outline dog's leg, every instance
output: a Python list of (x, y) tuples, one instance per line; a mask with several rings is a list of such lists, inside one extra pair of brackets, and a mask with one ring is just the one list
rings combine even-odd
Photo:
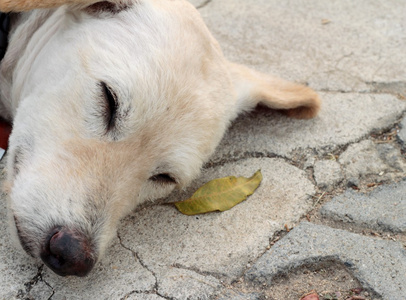
[(238, 96), (238, 101), (241, 110), (250, 110), (259, 103), (267, 106), (273, 109), (280, 109), (285, 110), (286, 114), (291, 117), (303, 119), (307, 119), (316, 116), (320, 108), (321, 102), (319, 97), (316, 92), (306, 86), (286, 81), (282, 79), (258, 72), (238, 64), (230, 63), (231, 73)]

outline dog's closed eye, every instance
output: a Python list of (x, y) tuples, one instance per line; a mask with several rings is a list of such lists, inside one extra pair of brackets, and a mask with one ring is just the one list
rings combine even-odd
[(148, 179), (150, 180), (157, 183), (164, 184), (176, 184), (177, 182), (177, 181), (172, 175), (165, 173), (161, 173), (163, 174), (158, 174), (151, 177)]
[(104, 114), (106, 127), (108, 131), (112, 130), (115, 126), (118, 107), (118, 103), (116, 94), (114, 92), (106, 83), (102, 82), (101, 83), (102, 91), (105, 102), (105, 109)]

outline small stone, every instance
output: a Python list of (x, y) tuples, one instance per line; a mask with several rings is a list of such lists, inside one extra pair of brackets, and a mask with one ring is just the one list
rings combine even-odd
[(307, 295), (306, 295), (299, 300), (319, 300), (319, 297), (317, 293), (312, 293)]
[(321, 21), (322, 25), (326, 25), (332, 22), (330, 21), (332, 20), (326, 19), (322, 19)]
[(364, 290), (361, 288), (355, 288), (350, 290), (352, 291), (352, 292), (358, 295)]

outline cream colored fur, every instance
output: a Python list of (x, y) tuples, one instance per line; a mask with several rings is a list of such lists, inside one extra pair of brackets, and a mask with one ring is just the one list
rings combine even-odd
[[(95, 248), (95, 256), (100, 259), (116, 230), (118, 222), (142, 202), (166, 196), (176, 188), (183, 188), (199, 174), (202, 165), (214, 151), (231, 121), (241, 112), (252, 110), (259, 102), (275, 109), (285, 109), (293, 117), (310, 118), (317, 114), (320, 104), (317, 94), (309, 88), (254, 71), (226, 60), (218, 44), (209, 32), (198, 13), (186, 0), (138, 0), (121, 12), (106, 16), (89, 15), (85, 10), (64, 6), (50, 10), (33, 10), (22, 15), (15, 21), (8, 52), (0, 67), (0, 84), (3, 117), (13, 120), (14, 127), (10, 141), (7, 170), (8, 178), (6, 186), (9, 197), (10, 219), (15, 230), (14, 219), (18, 222), (20, 236), (29, 244), (30, 254), (38, 258), (39, 248), (50, 228), (59, 225), (77, 228), (86, 234)], [(104, 108), (106, 104), (99, 83), (105, 82), (116, 93), (119, 106), (115, 128), (111, 131), (106, 130)], [(6, 10), (26, 10), (36, 7), (58, 7), (62, 1), (2, 1), (0, 8)], [(171, 174), (177, 183), (157, 183), (150, 178), (157, 174)], [(63, 1), (83, 5), (87, 1)]]

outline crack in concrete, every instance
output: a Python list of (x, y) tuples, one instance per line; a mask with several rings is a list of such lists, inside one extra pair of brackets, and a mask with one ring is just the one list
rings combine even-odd
[(406, 100), (406, 82), (401, 81), (397, 81), (395, 82), (366, 82), (367, 85), (371, 87), (373, 92), (376, 93), (388, 93), (394, 95), (400, 99), (401, 100)]
[(218, 167), (223, 166), (230, 163), (235, 163), (242, 160), (253, 158), (277, 158), (285, 160), (289, 163), (295, 166), (297, 165), (297, 162), (287, 157), (273, 153), (253, 152), (247, 152), (249, 151), (242, 153), (232, 153), (234, 154), (228, 156), (224, 156), (217, 160), (210, 161), (203, 166), (203, 169), (210, 169)]
[[(117, 232), (117, 236), (119, 240), (119, 242), (121, 246), (122, 247), (131, 253), (136, 260), (138, 260), (142, 267), (152, 274), (155, 280), (155, 285), (154, 283), (153, 291), (148, 291), (142, 292), (138, 291), (130, 292), (133, 293), (146, 293), (155, 294), (164, 298), (165, 298), (158, 293), (158, 280), (157, 276), (153, 270), (149, 268), (145, 262), (141, 259), (137, 252), (134, 251), (130, 248), (126, 246), (125, 246), (119, 233), (120, 232)], [(126, 299), (125, 297), (122, 299)]]
[(243, 281), (246, 273), (250, 270), (253, 265), (274, 246), (274, 244), (288, 234), (289, 232), (285, 230), (280, 230), (275, 232), (271, 238), (269, 238), (269, 244), (262, 252), (258, 254), (256, 258), (252, 259), (245, 267), (241, 274), (238, 278), (231, 282), (231, 285), (237, 284)]
[(52, 294), (51, 295), (48, 299), (49, 300), (51, 300), (55, 294), (56, 292), (52, 286), (44, 279), (43, 278), (41, 273), (41, 278), (42, 280), (45, 284), (46, 285), (52, 290)]
[(27, 299), (27, 295), (29, 298), (29, 295), (32, 290), (38, 283), (38, 282), (42, 282), (48, 287), (51, 289), (52, 293), (48, 298), (47, 300), (51, 300), (55, 294), (55, 290), (54, 289), (43, 277), (43, 273), (44, 265), (42, 265), (38, 267), (37, 274), (28, 282), (24, 283), (25, 288), (25, 292), (21, 289), (19, 290), (17, 295), (16, 298), (19, 299)]
[(156, 295), (164, 299), (171, 300), (177, 300), (175, 298), (167, 297), (161, 294), (160, 294), (157, 290)]
[(200, 9), (203, 8), (212, 2), (212, 0), (206, 0), (206, 1), (196, 7), (196, 9)]
[(193, 272), (197, 274), (205, 277), (210, 276), (215, 278), (219, 280), (220, 283), (223, 283), (222, 278), (228, 277), (227, 276), (227, 274), (218, 272), (214, 272), (202, 271), (195, 267), (188, 267), (183, 265), (179, 263), (174, 263), (176, 264), (171, 265), (171, 267), (182, 270), (185, 270)]
[(362, 82), (371, 88), (365, 91), (343, 90), (335, 90), (324, 88), (317, 90), (320, 92), (327, 93), (350, 94), (372, 94), (370, 95), (377, 94), (387, 94), (392, 95), (396, 97), (400, 100), (406, 100), (406, 82), (400, 82)]
[[(239, 162), (239, 161), (252, 158), (267, 158), (272, 159), (272, 158), (284, 160), (287, 163), (300, 169), (304, 170), (308, 169), (303, 165), (311, 155), (309, 152), (313, 152), (313, 156), (319, 159), (329, 154), (332, 154), (339, 157), (351, 145), (356, 144), (368, 139), (375, 134), (382, 135), (393, 130), (393, 128), (399, 125), (406, 112), (405, 109), (400, 116), (399, 120), (393, 122), (394, 123), (382, 128), (374, 128), (357, 139), (353, 140), (341, 145), (332, 145), (320, 146), (319, 148), (309, 147), (302, 149), (295, 149), (289, 153), (290, 157), (285, 156), (270, 152), (250, 151), (240, 153), (236, 152), (229, 155), (225, 155), (218, 159), (207, 162), (202, 169), (210, 169), (222, 166), (226, 164)], [(342, 93), (349, 93), (351, 92), (346, 92), (342, 91)], [(406, 89), (406, 82), (405, 87)]]
[[(368, 227), (368, 225), (356, 223), (350, 222), (352, 223), (346, 222), (343, 220), (335, 220), (325, 216), (321, 215), (315, 222), (310, 222), (314, 224), (327, 226), (334, 229), (344, 230), (348, 232), (355, 233), (364, 236), (370, 237), (377, 240), (385, 240), (397, 242), (402, 242), (399, 237), (406, 236), (406, 233), (402, 232), (394, 232), (390, 229), (380, 228), (374, 228)], [(406, 247), (406, 245), (402, 246)]]
[[(404, 114), (404, 111), (399, 120), (395, 121), (394, 123), (382, 128), (377, 129), (373, 129), (356, 139), (341, 145), (328, 145), (317, 148), (310, 147), (303, 149), (298, 149), (294, 150), (289, 153), (292, 158), (270, 152), (261, 152), (255, 151), (251, 152), (235, 153), (231, 155), (224, 156), (216, 160), (210, 161), (203, 166), (203, 169), (211, 169), (229, 164), (238, 162), (242, 160), (253, 158), (267, 158), (272, 159), (272, 158), (284, 160), (285, 162), (302, 170), (306, 170), (304, 163), (312, 156), (318, 159), (325, 159), (326, 155), (331, 154), (338, 157), (347, 150), (349, 146), (356, 144), (369, 139), (373, 135), (383, 135), (388, 132), (391, 132), (395, 127), (399, 125)], [(400, 142), (393, 140), (398, 144)], [(307, 153), (312, 151), (312, 154)]]

